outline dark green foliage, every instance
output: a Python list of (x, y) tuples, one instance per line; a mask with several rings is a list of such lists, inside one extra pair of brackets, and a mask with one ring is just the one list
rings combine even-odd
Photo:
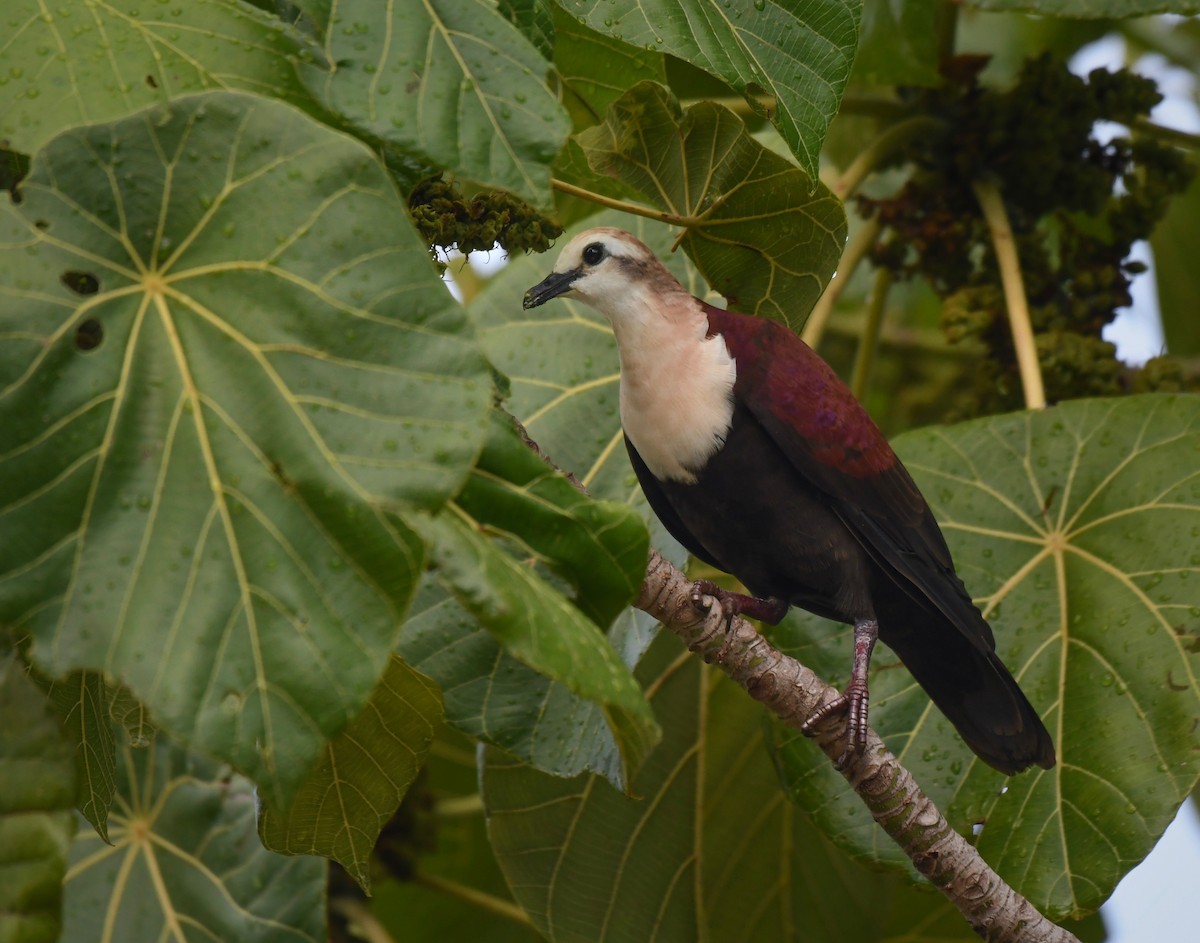
[(922, 275), (946, 301), (941, 323), (951, 343), (972, 338), (982, 343), (986, 356), (965, 371), (973, 390), (955, 405), (956, 416), (987, 414), (1020, 407), (1021, 390), (990, 238), (971, 186), (978, 180), (994, 180), (1002, 193), (1014, 232), (1049, 400), (1120, 393), (1130, 389), (1159, 389), (1158, 382), (1185, 385), (1180, 371), (1155, 370), (1143, 377), (1116, 361), (1114, 346), (1100, 339), (1101, 332), (1131, 300), (1130, 279), (1145, 267), (1129, 259), (1132, 243), (1148, 237), (1172, 196), (1185, 189), (1196, 169), (1181, 152), (1148, 137), (1117, 136), (1104, 143), (1093, 132), (1098, 120), (1133, 125), (1161, 99), (1154, 82), (1128, 72), (1093, 71), (1084, 81), (1047, 55), (1028, 61), (1014, 87), (1001, 93), (978, 84), (979, 59), (956, 60), (959, 79), (923, 95), (917, 107), (944, 119), (943, 132), (917, 139), (902, 156), (916, 167), (911, 178), (896, 196), (883, 199), (859, 198), (863, 213), (877, 216), (885, 231), (872, 256), (900, 278)]

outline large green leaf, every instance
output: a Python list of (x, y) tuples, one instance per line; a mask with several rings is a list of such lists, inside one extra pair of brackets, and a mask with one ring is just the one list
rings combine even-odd
[(605, 776), (619, 789), (625, 789), (621, 757), (599, 704), (574, 694), (564, 683), (551, 679), (508, 654), (494, 635), (481, 627), (445, 587), (430, 576), (422, 585), (398, 645), (403, 658), (436, 682), (443, 689), (447, 722), (467, 735), (506, 750), (539, 769), (559, 776), (573, 776), (587, 769)]
[(266, 804), (259, 817), (258, 830), (265, 848), (287, 854), (323, 855), (339, 862), (366, 892), (370, 889), (369, 858), (382, 829), (392, 817), (423, 765), (442, 718), (441, 695), (432, 682), (394, 656), (365, 708), (327, 747), (316, 767), (311, 771), (287, 813), (281, 814)]
[(75, 829), (73, 748), (63, 734), (43, 692), (26, 675), (27, 668), (10, 653), (0, 663), (0, 786), (0, 892), (0, 940), (18, 943), (53, 943), (60, 938), (62, 883), (67, 867), (68, 848)]
[(658, 727), (637, 683), (598, 627), (537, 574), (482, 535), (477, 524), (460, 512), (447, 512), (423, 524), (440, 581), (454, 593), (456, 600), (516, 658), (546, 676), (565, 685), (574, 694), (599, 704), (619, 749), (622, 763), (621, 780), (626, 784), (659, 737)]
[[(816, 179), (821, 145), (830, 121), (836, 114), (857, 46), (862, 0), (757, 0), (753, 4), (731, 3), (726, 0), (559, 0), (562, 6), (593, 29), (617, 37), (633, 46), (669, 53), (715, 75), (746, 96), (748, 102), (770, 117), (808, 174)], [(774, 96), (769, 110), (758, 99), (759, 95)]]
[(0, 547), (0, 618), (31, 634), (38, 666), (55, 678), (76, 669), (103, 670), (122, 683), (171, 731), (250, 775), (283, 807), (330, 738), (359, 713), (385, 667), (422, 567), (422, 545), (398, 512), (385, 518), (378, 504), (434, 510), (459, 488), (482, 443), (490, 397), (489, 376), (458, 306), (447, 296), (384, 171), (367, 149), (285, 105), (238, 94), (210, 92), (120, 122), (66, 132), (36, 158), (19, 205), (0, 205), (0, 419), (6, 432), (0, 454), (0, 520), (8, 538)]
[(1080, 18), (1110, 18), (1115, 19), (1146, 16), (1158, 13), (1170, 13), (1184, 15), (1200, 12), (1200, 0), (971, 0), (970, 5), (983, 10), (1002, 12), (1018, 11), (1045, 16)]
[[(1148, 853), (1200, 776), (1194, 729), (1200, 708), (1197, 678), (1200, 623), (1200, 397), (1150, 396), (1071, 402), (1037, 413), (1023, 413), (905, 434), (895, 444), (942, 524), (964, 580), (993, 625), (999, 653), (1043, 716), (1058, 748), (1058, 766), (1006, 779), (977, 760), (886, 648), (876, 654), (872, 679), (872, 724), (961, 833), (982, 827), (977, 844), (985, 859), (1047, 915), (1082, 915), (1097, 909), (1123, 875)], [(792, 793), (842, 845), (862, 856), (907, 865), (815, 747), (791, 733), (782, 731), (781, 770)], [(850, 643), (846, 629), (813, 618), (793, 618), (781, 638), (791, 638), (798, 658), (841, 684), (849, 671)]]
[(554, 17), (555, 35), (555, 61), (558, 72), (565, 85), (563, 100), (578, 130), (601, 122), (608, 107), (632, 85), (643, 80), (666, 82), (664, 57), (660, 51), (636, 48), (590, 28), (558, 9)]
[(664, 728), (664, 739), (632, 784), (638, 800), (620, 795), (594, 776), (563, 780), (544, 776), (490, 750), (484, 776), (484, 794), (493, 846), (513, 892), (540, 930), (552, 940), (634, 941), (639, 940), (778, 941), (876, 941), (933, 925), (947, 928), (946, 940), (974, 940), (964, 921), (939, 897), (907, 888), (903, 880), (857, 866), (830, 845), (781, 794), (763, 746), (762, 710), (745, 692), (683, 650), (672, 636), (662, 635), (639, 669)]
[(682, 243), (710, 286), (729, 301), (730, 308), (781, 320), (797, 331), (836, 270), (847, 232), (843, 206), (824, 185), (815, 182), (802, 170), (760, 144), (748, 132), (741, 119), (720, 105), (705, 101), (683, 112), (667, 88), (647, 81), (634, 87), (611, 106), (604, 124), (577, 137), (593, 169), (619, 178), (642, 193), (653, 205), (688, 220)]
[(229, 0), (171, 0), (162, 3), (137, 0), (48, 4), (33, 0), (6, 0), (4, 14), (5, 29), (0, 37), (0, 140), (15, 149), (32, 153), (56, 133), (72, 125), (116, 119), (156, 102), (207, 89), (243, 89), (301, 103), (310, 100), (295, 71), (300, 58), (311, 60), (315, 52), (296, 31), (258, 9)]
[(256, 799), (253, 783), (185, 753), (159, 738), (151, 748), (138, 750), (125, 746), (119, 751), (117, 796), (110, 822), (111, 846), (103, 845), (93, 831), (82, 832), (75, 841), (65, 889), (63, 940), (79, 943), (118, 941), (125, 943), (149, 943), (166, 940), (218, 940), (245, 943), (325, 943), (324, 899), (326, 862), (314, 857), (284, 858), (262, 849), (255, 829)]
[(305, 71), (308, 81), (325, 104), (365, 132), (479, 184), (509, 190), (544, 208), (551, 206), (549, 166), (569, 133), (568, 117), (545, 83), (549, 63), (529, 40), (487, 0), (431, 0), (427, 2), (383, 4), (373, 0), (335, 0), (324, 48), (333, 68), (327, 72), (314, 67)]
[(648, 554), (648, 535), (641, 517), (624, 503), (597, 500), (586, 495), (537, 455), (520, 435), (510, 417), (495, 410), (487, 444), (455, 504), (492, 534), (516, 543), (518, 554), (546, 567), (572, 585), (576, 605), (601, 628), (606, 628), (633, 601), (644, 578)]

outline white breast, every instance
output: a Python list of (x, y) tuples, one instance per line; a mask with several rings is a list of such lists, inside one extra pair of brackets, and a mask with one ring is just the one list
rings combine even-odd
[(722, 337), (706, 337), (707, 319), (691, 297), (686, 298), (695, 308), (666, 319), (641, 320), (635, 333), (615, 324), (621, 361), (620, 407), (623, 429), (652, 473), (659, 479), (692, 483), (709, 458), (723, 445), (733, 414), (733, 388), (737, 368)]

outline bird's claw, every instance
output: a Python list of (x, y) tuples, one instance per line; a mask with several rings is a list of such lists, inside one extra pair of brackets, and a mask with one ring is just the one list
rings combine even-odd
[(704, 597), (710, 597), (720, 606), (725, 620), (725, 631), (727, 635), (732, 629), (733, 621), (741, 611), (736, 594), (730, 593), (710, 580), (702, 579), (693, 583), (691, 601), (697, 609), (708, 611), (711, 607), (704, 603)]
[(866, 687), (851, 682), (845, 693), (815, 710), (800, 726), (801, 733), (810, 737), (815, 736), (817, 730), (827, 718), (842, 712), (846, 712), (846, 746), (834, 765), (840, 770), (844, 768), (854, 756), (861, 755), (865, 750), (867, 741), (869, 692)]
[(726, 618), (726, 633), (731, 632), (735, 617), (742, 615), (773, 625), (778, 624), (786, 614), (790, 605), (784, 600), (772, 597), (761, 598), (727, 590), (707, 579), (700, 579), (693, 584), (692, 601), (697, 608), (707, 609), (702, 600), (705, 595), (717, 600), (721, 606)]

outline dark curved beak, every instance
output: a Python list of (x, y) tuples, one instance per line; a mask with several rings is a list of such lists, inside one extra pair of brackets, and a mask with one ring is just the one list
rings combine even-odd
[(529, 309), (540, 305), (571, 290), (572, 283), (580, 276), (580, 271), (569, 271), (562, 273), (552, 273), (525, 293), (523, 301), (523, 309)]

